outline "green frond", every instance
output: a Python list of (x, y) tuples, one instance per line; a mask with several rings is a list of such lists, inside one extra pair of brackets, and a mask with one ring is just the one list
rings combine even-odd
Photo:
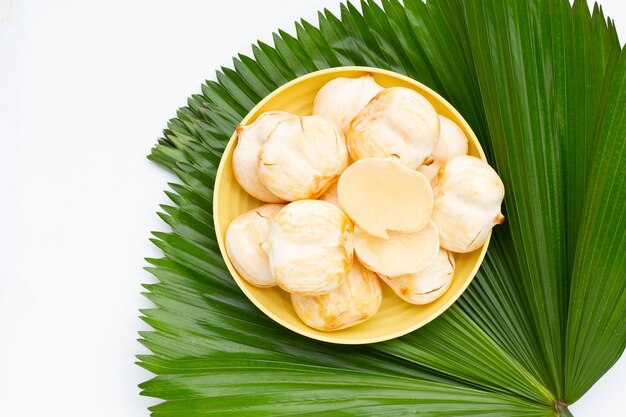
[[(586, 2), (561, 0), (500, 1), (426, 0), (384, 0), (342, 4), (339, 17), (326, 10), (318, 14), (319, 24), (296, 22), (295, 37), (280, 29), (273, 36), (274, 47), (260, 42), (252, 46), (252, 57), (237, 55), (232, 68), (223, 68), (172, 119), (148, 158), (177, 174), (180, 184), (170, 184), (169, 203), (159, 215), (172, 228), (168, 233), (156, 232), (152, 240), (164, 253), (163, 259), (149, 259), (147, 268), (159, 282), (145, 286), (147, 296), (157, 307), (142, 311), (142, 317), (154, 330), (141, 333), (141, 341), (153, 353), (138, 357), (139, 364), (157, 376), (141, 385), (144, 394), (165, 400), (152, 410), (155, 416), (329, 415), (507, 416), (571, 416), (565, 405), (578, 400), (622, 354), (626, 346), (626, 53), (621, 49), (614, 26), (596, 5), (591, 12)], [(344, 65), (366, 65), (394, 70), (421, 81), (444, 96), (468, 121), (504, 182), (506, 223), (495, 229), (487, 256), (474, 282), (455, 305), (430, 324), (402, 338), (370, 346), (337, 346), (307, 339), (280, 326), (257, 310), (238, 289), (225, 267), (215, 239), (211, 207), (214, 181), (221, 154), (237, 123), (259, 101), (278, 86), (313, 70)]]

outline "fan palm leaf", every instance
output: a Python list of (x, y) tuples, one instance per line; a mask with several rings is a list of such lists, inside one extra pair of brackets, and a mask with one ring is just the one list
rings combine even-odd
[[(155, 307), (142, 311), (144, 320), (154, 329), (140, 335), (152, 354), (140, 356), (139, 364), (157, 375), (142, 385), (143, 393), (165, 400), (152, 409), (155, 416), (302, 415), (544, 416), (571, 415), (565, 406), (579, 399), (622, 354), (626, 346), (626, 60), (613, 25), (596, 5), (591, 12), (585, 1), (549, 0), (514, 1), (385, 0), (342, 5), (339, 17), (325, 10), (319, 13), (317, 27), (305, 21), (296, 23), (296, 37), (281, 30), (274, 35), (274, 47), (260, 42), (252, 47), (253, 57), (238, 55), (232, 69), (223, 68), (172, 119), (148, 158), (177, 174), (179, 180), (167, 193), (172, 202), (160, 214), (172, 231), (154, 233), (153, 243), (163, 251), (164, 258), (147, 260), (159, 283), (144, 286)], [(258, 101), (285, 82), (312, 71), (341, 65), (367, 65), (393, 70), (417, 79), (440, 93), (462, 113), (478, 136), (490, 162), (503, 178), (507, 192), (504, 205), (507, 223), (495, 229), (489, 251), (476, 278), (457, 303), (432, 323), (402, 338), (369, 346), (345, 347), (313, 341), (284, 329), (258, 311), (242, 294), (226, 270), (215, 239), (211, 207), (214, 180), (221, 154), (235, 126)]]

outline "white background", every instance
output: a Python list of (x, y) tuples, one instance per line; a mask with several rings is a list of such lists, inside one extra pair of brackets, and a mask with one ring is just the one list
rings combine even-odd
[[(317, 11), (325, 7), (338, 12), (339, 0), (187, 1), (50, 1), (0, 0), (0, 311), (0, 415), (7, 417), (34, 416), (148, 416), (147, 407), (156, 401), (139, 396), (138, 384), (151, 376), (133, 364), (135, 354), (146, 351), (136, 342), (138, 330), (147, 328), (138, 318), (138, 309), (150, 306), (141, 295), (141, 283), (153, 281), (143, 270), (143, 257), (160, 255), (148, 241), (150, 230), (166, 230), (155, 214), (159, 204), (167, 202), (162, 190), (173, 177), (145, 158), (173, 112), (220, 66), (229, 66), (235, 52), (250, 53), (249, 45), (258, 38), (271, 43), (271, 32), (280, 27), (292, 31), (294, 21), (301, 17), (315, 22)], [(622, 358), (572, 409), (577, 417), (613, 416), (626, 387), (626, 358)], [(626, 8), (622, 0), (604, 0), (605, 11), (615, 19), (623, 41), (626, 37)]]

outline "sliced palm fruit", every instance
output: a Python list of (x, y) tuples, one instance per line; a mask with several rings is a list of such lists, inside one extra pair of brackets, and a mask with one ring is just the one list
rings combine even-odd
[(352, 222), (341, 210), (329, 203), (317, 200), (302, 200), (286, 205), (276, 216), (272, 224), (268, 245), (270, 269), (279, 286), (290, 293), (309, 296), (325, 294), (336, 288), (342, 283), (346, 273), (352, 265), (353, 253), (353, 229)]
[(347, 136), (348, 146), (351, 158), (355, 160), (372, 157), (379, 158), (395, 156), (410, 169), (417, 169), (432, 152), (439, 138), (439, 119), (435, 109), (426, 98), (417, 92), (407, 88), (400, 87), (386, 88), (376, 95), (359, 113), (351, 122)]
[(455, 267), (454, 257), (450, 252), (440, 249), (431, 263), (419, 272), (403, 275), (393, 278), (380, 274), (379, 277), (402, 299), (410, 303), (420, 305), (427, 304), (434, 301), (446, 292), (452, 283)]
[(426, 267), (435, 257), (439, 249), (439, 238), (437, 226), (431, 220), (418, 232), (407, 233), (390, 231), (387, 240), (369, 234), (360, 228), (355, 226), (354, 237), (354, 250), (359, 260), (369, 269), (380, 274), (393, 278), (403, 275), (419, 272)]
[(273, 193), (284, 200), (289, 201), (318, 198), (343, 171), (348, 166), (348, 154), (344, 136), (333, 123), (319, 116), (299, 116), (279, 123), (262, 146), (258, 168), (261, 181)]
[(384, 88), (378, 85), (371, 74), (364, 74), (363, 76), (356, 78), (339, 77), (332, 80), (327, 83), (320, 89), (315, 98), (313, 109), (313, 114), (322, 116), (334, 122), (341, 130), (344, 135), (346, 135), (351, 121), (367, 104), (373, 97)]
[(270, 272), (269, 259), (264, 247), (269, 237), (272, 220), (275, 216), (285, 205), (279, 204), (267, 204), (237, 216), (230, 224), (227, 230), (225, 239), (226, 249), (229, 258), (241, 277), (251, 284), (261, 287), (268, 287), (275, 286), (276, 282)]
[(441, 247), (452, 252), (463, 253), (471, 252), (482, 246), (488, 238), (492, 229), (496, 224), (500, 224), (505, 220), (501, 212), (501, 206), (505, 192), (503, 183), (497, 173), (485, 162), (478, 158), (472, 156), (462, 155), (451, 159), (439, 170), (435, 195), (435, 201), (432, 218), (439, 228)]
[(356, 259), (341, 285), (327, 294), (313, 297), (291, 295), (292, 303), (297, 314), (304, 323), (313, 328), (324, 331), (332, 331), (347, 328), (362, 323), (374, 315), (378, 310), (382, 301), (382, 289), (376, 274), (362, 266)]
[(258, 174), (258, 164), (260, 152), (262, 146), (278, 123), (295, 116), (286, 112), (276, 111), (262, 113), (251, 125), (239, 125), (236, 130), (238, 143), (233, 153), (232, 167), (235, 177), (243, 189), (254, 197), (262, 201), (270, 203), (279, 203), (283, 201), (269, 190), (261, 181)]
[(338, 197), (341, 207), (352, 220), (361, 228), (371, 235), (386, 239), (388, 231), (411, 232), (416, 232), (422, 229), (427, 223), (431, 216), (433, 207), (433, 192), (430, 184), (423, 174), (405, 167), (395, 158), (366, 158), (355, 162), (345, 170), (339, 179), (338, 186)]

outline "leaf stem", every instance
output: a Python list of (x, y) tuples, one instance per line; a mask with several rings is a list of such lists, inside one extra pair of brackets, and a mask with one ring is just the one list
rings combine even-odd
[(562, 417), (574, 417), (572, 413), (571, 413), (567, 407), (562, 407), (564, 408), (560, 408), (560, 411), (559, 416)]

